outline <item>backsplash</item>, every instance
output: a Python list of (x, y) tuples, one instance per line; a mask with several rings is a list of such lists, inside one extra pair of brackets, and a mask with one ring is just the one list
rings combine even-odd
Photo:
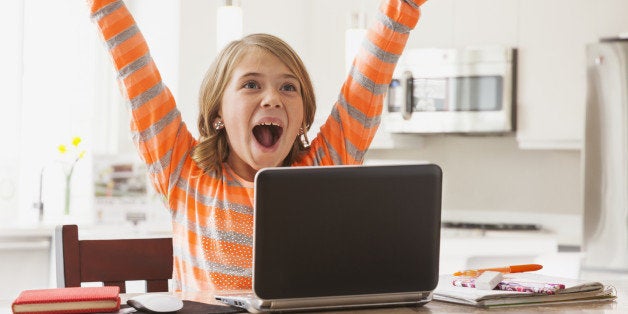
[[(443, 216), (448, 212), (465, 212), (472, 216), (472, 211), (483, 212), (494, 212), (496, 217), (503, 217), (504, 222), (517, 222), (515, 218), (524, 215), (532, 216), (557, 215), (580, 216), (582, 212), (581, 172), (580, 167), (580, 152), (575, 150), (524, 150), (520, 149), (514, 136), (490, 137), (444, 136), (421, 136), (404, 134), (395, 136), (403, 137), (403, 148), (370, 150), (366, 156), (367, 162), (429, 161), (440, 165), (443, 170)], [(418, 148), (411, 147), (412, 141), (416, 141)]]

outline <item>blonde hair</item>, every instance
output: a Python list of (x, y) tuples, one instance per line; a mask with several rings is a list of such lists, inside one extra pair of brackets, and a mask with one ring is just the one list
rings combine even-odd
[[(303, 131), (307, 132), (313, 121), (316, 108), (314, 90), (308, 73), (301, 59), (289, 45), (278, 37), (267, 34), (251, 34), (229, 44), (221, 51), (208, 70), (201, 85), (199, 100), (199, 110), (198, 127), (200, 135), (199, 142), (192, 150), (192, 159), (207, 173), (214, 171), (218, 174), (221, 170), (221, 164), (226, 161), (229, 154), (229, 150), (226, 132), (222, 130), (216, 130), (213, 125), (214, 121), (218, 116), (225, 89), (231, 78), (234, 69), (247, 51), (253, 48), (261, 48), (271, 53), (281, 60), (297, 78), (301, 86), (301, 94), (304, 108)], [(300, 145), (298, 138), (296, 138), (291, 150), (283, 161), (282, 166), (288, 166), (295, 162), (306, 149)]]

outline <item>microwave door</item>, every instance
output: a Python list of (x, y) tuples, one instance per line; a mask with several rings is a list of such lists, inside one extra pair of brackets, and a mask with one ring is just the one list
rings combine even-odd
[(501, 111), (503, 106), (503, 101), (502, 97), (504, 88), (504, 81), (502, 76), (495, 75), (493, 76), (469, 76), (449, 78), (449, 84), (448, 95), (450, 111), (472, 112), (489, 111)]
[(388, 111), (384, 113), (383, 124), (387, 131), (393, 133), (424, 133), (428, 134), (441, 133), (505, 133), (514, 131), (515, 79), (515, 50), (511, 48), (497, 47), (489, 47), (482, 49), (420, 49), (406, 55), (405, 63), (400, 63), (402, 67), (391, 82), (388, 97)]

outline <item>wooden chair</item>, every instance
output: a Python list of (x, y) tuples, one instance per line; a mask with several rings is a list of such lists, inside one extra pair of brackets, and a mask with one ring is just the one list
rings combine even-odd
[(102, 282), (108, 286), (119, 286), (121, 294), (126, 292), (126, 286), (125, 281), (146, 280), (146, 292), (168, 292), (168, 280), (172, 278), (173, 266), (173, 251), (172, 238), (118, 239), (96, 240), (78, 240), (78, 225), (61, 225), (56, 227), (55, 234), (56, 270), (58, 287), (80, 287), (82, 282)]

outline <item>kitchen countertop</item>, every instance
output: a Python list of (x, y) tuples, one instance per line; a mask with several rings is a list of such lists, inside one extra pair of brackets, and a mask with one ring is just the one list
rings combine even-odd
[(41, 225), (42, 226), (22, 227), (12, 227), (12, 226), (0, 228), (0, 239), (5, 238), (21, 238), (30, 237), (28, 238), (37, 237), (50, 237), (54, 232), (54, 227)]
[[(141, 223), (136, 226), (129, 223), (113, 224), (79, 224), (79, 234), (81, 238), (97, 239), (100, 238), (136, 238), (159, 237), (166, 237), (171, 236), (172, 230), (169, 221), (167, 224), (161, 223)], [(0, 241), (15, 239), (46, 238), (53, 237), (55, 232), (56, 225), (50, 224), (38, 224), (29, 226), (4, 226), (0, 228)]]
[[(441, 228), (441, 242), (453, 245), (451, 252), (459, 251), (460, 241), (465, 242), (482, 240), (474, 246), (474, 251), (479, 254), (497, 254), (501, 244), (505, 245), (514, 240), (518, 241), (518, 246), (511, 248), (510, 253), (526, 254), (531, 251), (536, 252), (542, 251), (547, 252), (554, 252), (557, 248), (557, 243), (554, 234), (545, 230), (530, 231), (462, 229), (452, 228)], [(156, 224), (142, 223), (136, 226), (129, 223), (121, 224), (79, 224), (79, 237), (87, 239), (128, 238), (167, 237), (172, 235), (172, 228), (170, 224)], [(40, 238), (48, 238), (54, 236), (56, 225), (39, 224), (32, 226), (9, 226), (0, 228), (0, 241), (15, 239)]]

